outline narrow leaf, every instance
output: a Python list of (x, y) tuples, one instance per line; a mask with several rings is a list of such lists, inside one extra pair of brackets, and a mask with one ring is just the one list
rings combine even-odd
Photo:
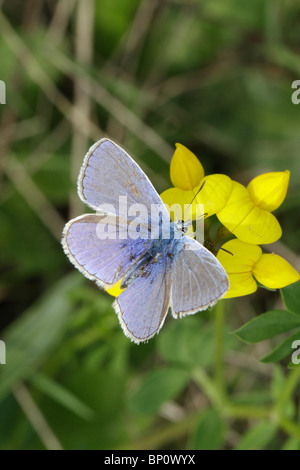
[(190, 441), (189, 448), (195, 450), (216, 450), (221, 447), (225, 437), (226, 430), (226, 426), (223, 419), (220, 416), (214, 409), (207, 409), (202, 415), (198, 423), (192, 436)]
[(176, 367), (162, 367), (148, 373), (137, 390), (132, 395), (130, 401), (133, 409), (141, 413), (155, 413), (163, 403), (176, 397), (187, 384), (189, 377), (189, 371), (185, 369)]
[(269, 443), (274, 436), (276, 432), (276, 425), (273, 423), (265, 422), (261, 422), (250, 429), (243, 435), (240, 441), (234, 450), (255, 450), (264, 449), (267, 444)]
[(281, 310), (273, 310), (260, 315), (257, 317), (251, 320), (234, 332), (239, 338), (248, 343), (254, 343), (268, 339), (297, 327), (300, 327), (300, 318), (293, 313)]
[(295, 283), (294, 283), (282, 289), (281, 290), (282, 297), (285, 305), (287, 309), (288, 310), (298, 315), (300, 315), (300, 281)]
[(300, 339), (300, 330), (297, 330), (295, 333), (286, 339), (272, 350), (272, 351), (260, 359), (261, 362), (266, 363), (275, 362), (279, 361), (283, 359), (287, 356), (289, 355), (291, 356), (294, 351), (292, 348), (292, 344), (295, 340)]
[(94, 412), (77, 397), (71, 392), (64, 387), (48, 377), (43, 374), (35, 374), (31, 380), (35, 387), (54, 400), (80, 417), (89, 420), (94, 416)]
[(4, 338), (7, 354), (6, 365), (0, 369), (0, 396), (1, 398), (7, 394), (15, 384), (21, 380), (28, 378), (38, 366), (42, 363), (45, 358), (59, 343), (65, 330), (69, 316), (73, 312), (73, 307), (69, 297), (69, 292), (77, 288), (82, 281), (80, 276), (72, 273), (59, 282), (30, 308), (5, 331)]

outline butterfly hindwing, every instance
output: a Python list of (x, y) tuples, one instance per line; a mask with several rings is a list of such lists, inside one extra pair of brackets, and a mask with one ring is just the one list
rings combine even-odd
[(228, 277), (223, 267), (214, 255), (194, 239), (184, 236), (185, 242), (184, 246), (177, 255), (172, 268), (172, 296), (171, 300), (172, 310), (172, 315), (176, 318), (205, 309), (215, 304), (217, 300), (223, 297), (229, 288), (229, 284)]
[[(94, 280), (102, 287), (112, 286), (125, 276), (126, 289), (115, 299), (114, 306), (125, 334), (137, 343), (146, 341), (161, 330), (170, 305), (175, 318), (194, 313), (212, 305), (225, 294), (229, 287), (227, 274), (215, 256), (195, 240), (180, 233), (180, 241), (174, 239), (175, 227), (171, 222), (169, 214), (160, 197), (147, 177), (137, 164), (123, 149), (108, 139), (102, 139), (91, 148), (85, 157), (78, 180), (78, 192), (81, 200), (94, 209), (99, 209), (99, 214), (87, 214), (72, 220), (65, 226), (62, 242), (64, 250), (73, 264), (88, 278)], [(134, 205), (143, 209), (139, 214), (124, 213), (120, 208), (120, 196), (125, 197), (127, 208)], [(138, 231), (135, 224), (139, 216)], [(157, 234), (158, 238), (152, 238), (153, 233)]]
[(163, 258), (158, 261), (154, 261), (147, 265), (143, 273), (123, 292), (119, 296), (114, 303), (115, 310), (118, 314), (119, 320), (125, 334), (136, 343), (146, 341), (159, 332), (163, 324), (168, 311), (170, 301), (171, 279), (171, 260), (168, 258)]

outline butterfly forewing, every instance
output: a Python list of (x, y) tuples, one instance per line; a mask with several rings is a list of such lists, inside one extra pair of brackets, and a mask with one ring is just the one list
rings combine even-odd
[[(116, 210), (116, 214), (120, 215), (118, 210), (119, 206), (119, 196), (126, 196), (128, 207), (136, 204), (143, 205), (147, 210), (149, 215), (156, 205), (158, 205), (164, 216), (170, 219), (168, 213), (159, 195), (146, 175), (136, 163), (123, 149), (113, 142), (107, 139), (102, 139), (93, 146), (86, 155), (80, 174), (78, 182), (78, 193), (82, 200), (92, 208), (97, 209), (104, 204), (112, 204)], [(145, 221), (148, 225), (148, 216)]]
[[(64, 231), (63, 240), (63, 246), (66, 253), (73, 264), (87, 277), (96, 281), (101, 285), (107, 286), (116, 283), (121, 279), (132, 264), (136, 260), (146, 252), (150, 245), (150, 240), (140, 238), (135, 240), (128, 238), (127, 233), (127, 221), (114, 216), (87, 214), (74, 219), (67, 224)], [(103, 227), (109, 223), (111, 230), (115, 228), (115, 238), (111, 238), (102, 239), (101, 236), (104, 232)], [(110, 232), (110, 238), (114, 233)]]
[[(157, 244), (151, 237), (154, 228), (157, 234), (162, 232), (162, 219), (170, 229), (170, 216), (160, 197), (145, 174), (126, 152), (113, 142), (107, 139), (102, 139), (91, 148), (85, 157), (78, 181), (78, 190), (80, 198), (93, 209), (99, 209), (98, 214), (87, 214), (72, 220), (65, 227), (62, 241), (64, 249), (72, 263), (87, 277), (96, 281), (98, 285), (105, 287), (115, 284), (127, 273), (130, 279), (129, 285), (114, 302), (114, 306), (125, 334), (137, 343), (147, 340), (160, 330), (164, 322), (170, 304), (175, 318), (202, 310), (212, 305), (225, 294), (229, 286), (227, 274), (217, 259), (199, 243), (183, 234), (180, 243), (170, 236)], [(133, 205), (141, 207), (138, 235), (133, 237), (135, 217), (120, 208), (120, 196), (125, 197), (127, 208)], [(110, 234), (103, 237), (104, 224)], [(140, 267), (138, 272), (133, 265)]]

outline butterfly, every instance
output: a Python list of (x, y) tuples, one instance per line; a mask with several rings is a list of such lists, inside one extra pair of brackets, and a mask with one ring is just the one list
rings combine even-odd
[[(228, 276), (217, 258), (200, 243), (186, 234), (187, 227), (185, 223), (177, 221), (172, 222), (168, 210), (146, 175), (132, 158), (119, 146), (105, 137), (93, 145), (85, 156), (78, 180), (78, 195), (83, 202), (98, 212), (82, 215), (68, 222), (63, 231), (62, 244), (65, 252), (76, 268), (89, 279), (96, 281), (97, 285), (103, 288), (111, 287), (122, 279), (121, 287), (125, 288), (115, 300), (113, 305), (124, 333), (137, 344), (148, 340), (161, 330), (169, 309), (175, 319), (206, 309), (214, 304), (225, 295), (229, 287)], [(124, 212), (119, 203), (125, 197), (129, 207), (140, 207), (144, 209), (136, 222), (136, 217), (129, 212)], [(134, 236), (128, 236), (132, 225), (136, 228)], [(154, 231), (159, 236), (153, 237)]]

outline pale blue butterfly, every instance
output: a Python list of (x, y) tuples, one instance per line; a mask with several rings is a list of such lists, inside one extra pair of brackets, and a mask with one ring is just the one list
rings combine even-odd
[[(110, 287), (123, 278), (122, 287), (127, 287), (116, 299), (113, 305), (116, 311), (124, 333), (135, 343), (146, 341), (160, 331), (170, 306), (173, 317), (177, 318), (203, 310), (213, 305), (224, 296), (229, 287), (227, 274), (215, 256), (198, 242), (185, 234), (186, 227), (170, 220), (170, 216), (160, 197), (148, 178), (132, 158), (115, 143), (107, 139), (102, 139), (90, 148), (83, 162), (78, 181), (78, 193), (81, 200), (93, 209), (112, 207), (116, 209), (105, 214), (88, 214), (77, 217), (65, 225), (62, 242), (63, 247), (70, 260), (86, 277), (95, 281), (101, 287)], [(126, 237), (128, 226), (134, 221), (132, 216), (125, 217), (118, 207), (119, 196), (127, 196), (128, 206), (136, 204), (146, 206), (146, 211), (140, 220), (140, 232), (137, 238)], [(99, 237), (99, 232), (104, 228), (116, 227), (116, 239)], [(169, 228), (169, 237), (162, 236), (162, 220), (167, 220)], [(157, 240), (148, 235), (156, 228), (160, 234)], [(157, 212), (158, 217), (153, 217), (153, 206)]]

